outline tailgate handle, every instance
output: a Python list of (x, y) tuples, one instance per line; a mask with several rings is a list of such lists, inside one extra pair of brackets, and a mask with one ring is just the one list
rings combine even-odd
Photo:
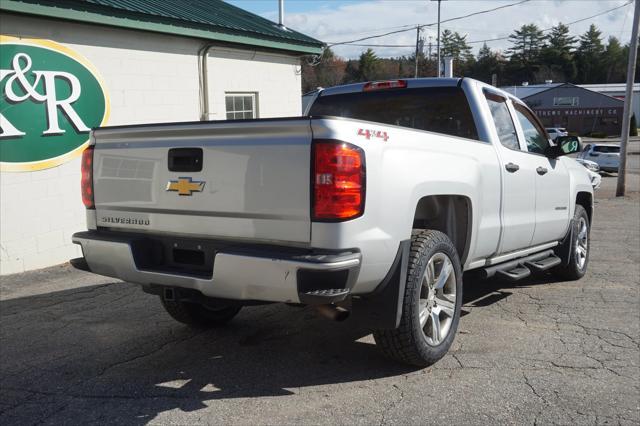
[(203, 152), (202, 148), (173, 148), (169, 150), (168, 159), (168, 170), (174, 172), (198, 172), (202, 170), (203, 156)]

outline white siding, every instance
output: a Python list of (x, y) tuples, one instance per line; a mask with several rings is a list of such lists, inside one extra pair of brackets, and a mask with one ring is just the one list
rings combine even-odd
[[(48, 39), (69, 47), (87, 58), (97, 69), (104, 80), (111, 105), (111, 113), (107, 125), (136, 124), (154, 122), (192, 121), (201, 118), (197, 53), (206, 41), (158, 34), (23, 16), (0, 14), (0, 33), (17, 37)], [(55, 168), (33, 172), (1, 172), (0, 177), (0, 274), (10, 274), (57, 264), (81, 255), (79, 248), (70, 242), (71, 234), (86, 228), (84, 208), (81, 201), (79, 184), (80, 178), (79, 158)], [(209, 71), (210, 119), (222, 120), (226, 117), (224, 98), (226, 92), (257, 92), (258, 112), (260, 118), (301, 115), (301, 80), (299, 59), (291, 56), (215, 47), (210, 52), (208, 65)]]

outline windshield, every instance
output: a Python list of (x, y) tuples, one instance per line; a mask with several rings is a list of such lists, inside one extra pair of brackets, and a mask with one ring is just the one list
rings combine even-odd
[(438, 87), (436, 88), (426, 88), (387, 90), (382, 90), (374, 92), (360, 92), (323, 96), (319, 96), (312, 106), (309, 115), (314, 116), (336, 116), (377, 122), (478, 140), (478, 135), (468, 102), (462, 89), (455, 87)]
[(620, 151), (620, 147), (618, 146), (604, 146), (600, 145), (602, 146), (595, 146), (593, 150), (593, 151), (597, 152), (606, 153), (619, 153)]

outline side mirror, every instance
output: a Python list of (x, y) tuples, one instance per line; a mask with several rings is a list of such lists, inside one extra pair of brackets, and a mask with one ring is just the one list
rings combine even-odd
[(550, 146), (548, 152), (548, 156), (552, 158), (556, 158), (561, 156), (579, 152), (581, 151), (581, 142), (579, 137), (575, 136), (559, 136), (554, 140), (555, 144), (554, 146)]

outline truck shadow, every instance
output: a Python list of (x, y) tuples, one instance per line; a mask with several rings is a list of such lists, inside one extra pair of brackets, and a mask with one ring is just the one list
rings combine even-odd
[[(41, 421), (56, 423), (79, 423), (98, 422), (146, 424), (162, 412), (173, 410), (192, 412), (210, 407), (218, 399), (247, 404), (239, 398), (294, 395), (306, 387), (381, 379), (406, 374), (417, 370), (388, 360), (379, 353), (366, 326), (352, 319), (339, 324), (320, 318), (308, 308), (296, 308), (278, 304), (245, 308), (227, 327), (210, 330), (193, 330), (173, 321), (163, 310), (155, 298), (141, 292), (136, 285), (112, 283), (9, 300), (0, 302), (0, 365), (0, 421), (4, 424), (29, 424)], [(508, 296), (508, 283), (469, 281), (465, 286), (465, 306), (483, 307)], [(523, 282), (517, 286), (543, 284), (544, 280)]]
[(528, 278), (513, 282), (498, 278), (492, 278), (488, 280), (483, 280), (472, 274), (465, 274), (464, 279), (463, 306), (462, 316), (470, 312), (464, 308), (472, 308), (487, 307), (507, 298), (513, 294), (512, 290), (520, 288), (524, 288), (547, 284), (558, 281), (550, 274), (533, 275)]
[(217, 400), (272, 396), (295, 395), (301, 388), (385, 378), (405, 374), (416, 369), (389, 362), (380, 355), (366, 329), (352, 322), (335, 323), (322, 319), (306, 308), (295, 308), (280, 304), (247, 307), (226, 327), (209, 330), (193, 330), (174, 321), (166, 314), (155, 297), (144, 294), (136, 285), (114, 283), (4, 301), (0, 302), (0, 390), (0, 424), (29, 424), (41, 421), (53, 423), (98, 423), (106, 421), (110, 423), (145, 424), (163, 412), (176, 409), (191, 412), (205, 408)]

